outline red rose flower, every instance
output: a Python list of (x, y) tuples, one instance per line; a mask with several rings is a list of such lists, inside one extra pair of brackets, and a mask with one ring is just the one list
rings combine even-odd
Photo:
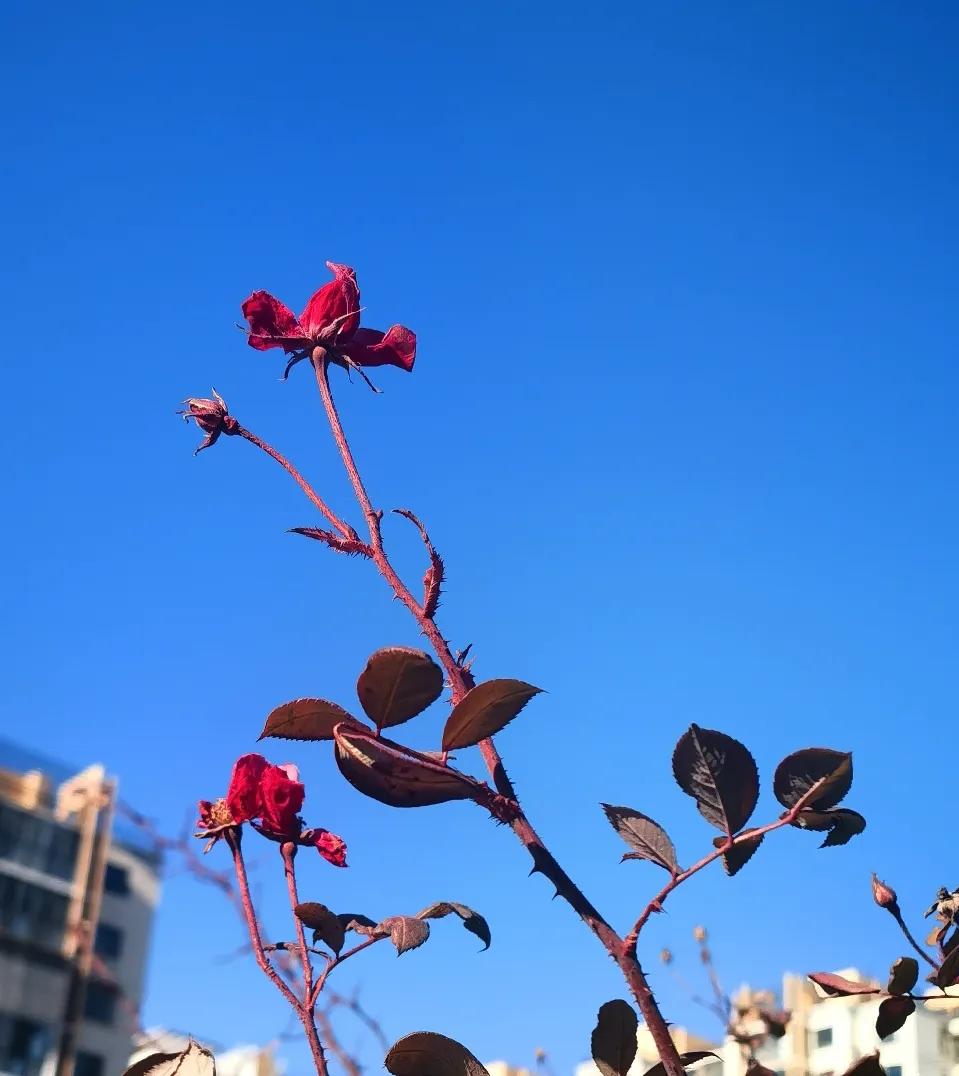
[(291, 356), (284, 373), (284, 379), (294, 364), (310, 356), (315, 346), (325, 347), (332, 361), (347, 367), (370, 367), (390, 364), (409, 372), (413, 369), (416, 347), (416, 335), (404, 326), (394, 325), (385, 333), (360, 327), (360, 295), (354, 271), (351, 267), (326, 262), (335, 278), (315, 292), (298, 319), (286, 305), (266, 291), (255, 291), (242, 305), (242, 312), (249, 325), (248, 344), (259, 351), (279, 347)]
[(265, 758), (257, 754), (243, 755), (235, 764), (226, 798), (228, 808), (235, 823), (240, 824), (260, 816), (262, 812), (261, 806), (262, 802), (260, 788), (261, 778), (270, 765)]
[(306, 829), (299, 815), (305, 796), (305, 786), (299, 781), (297, 768), (293, 765), (275, 766), (258, 754), (243, 755), (235, 764), (226, 798), (213, 802), (200, 800), (197, 837), (209, 838), (208, 849), (227, 829), (250, 822), (258, 832), (274, 841), (315, 847), (326, 860), (335, 866), (346, 866), (346, 845), (340, 837), (322, 828)]
[(261, 803), (260, 812), (263, 828), (275, 834), (292, 838), (298, 837), (302, 829), (302, 823), (298, 817), (305, 795), (304, 785), (297, 780), (298, 774), (296, 766), (267, 766), (260, 779), (260, 791)]

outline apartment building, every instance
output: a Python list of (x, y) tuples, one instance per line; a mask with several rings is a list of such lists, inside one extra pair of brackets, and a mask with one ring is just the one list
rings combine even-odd
[(32, 755), (15, 745), (0, 740), (0, 1076), (117, 1076), (127, 1066), (142, 993), (151, 923), (159, 895), (158, 858), (144, 841), (112, 824), (117, 785), (98, 765), (73, 774), (58, 764)]
[[(779, 1039), (770, 1038), (756, 1051), (759, 1062), (778, 1076), (840, 1076), (858, 1059), (879, 1050), (880, 1058), (888, 1076), (959, 1076), (959, 997), (942, 997), (920, 1006), (899, 1031), (880, 1043), (876, 1035), (875, 1024), (880, 1001), (875, 995), (859, 995), (843, 998), (823, 998), (806, 977), (788, 974), (783, 979), (781, 1006), (792, 1013), (785, 1035)], [(721, 1043), (694, 1037), (679, 1027), (671, 1029), (679, 1050), (713, 1050), (720, 1060), (708, 1059), (690, 1069), (691, 1076), (745, 1076), (748, 1065), (740, 1045), (727, 1036)], [(658, 1059), (647, 1029), (641, 1025), (638, 1034), (638, 1052), (629, 1076), (642, 1076)], [(780, 1008), (779, 1000), (768, 993), (742, 988), (734, 1001), (744, 1009), (755, 1003), (761, 1008)], [(598, 1076), (598, 1070), (591, 1060), (577, 1067), (576, 1076)], [(856, 982), (867, 980), (857, 969), (843, 969), (839, 974)]]

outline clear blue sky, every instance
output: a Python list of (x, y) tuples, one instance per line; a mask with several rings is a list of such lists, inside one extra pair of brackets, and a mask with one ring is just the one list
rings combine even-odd
[[(628, 803), (668, 825), (686, 862), (707, 848), (712, 832), (669, 776), (671, 746), (690, 721), (732, 732), (752, 747), (767, 783), (782, 754), (815, 743), (854, 750), (858, 777), (849, 803), (867, 815), (870, 829), (846, 849), (819, 851), (811, 834), (783, 833), (734, 881), (715, 871), (679, 894), (642, 942), (651, 963), (662, 944), (692, 956), (691, 925), (708, 921), (725, 981), (775, 982), (781, 972), (856, 963), (881, 971), (902, 947), (868, 900), (868, 871), (889, 876), (907, 907), (922, 910), (936, 886), (959, 882), (938, 818), (953, 814), (959, 518), (956, 508), (957, 7), (952, 3), (492, 3), (101, 3), (88, 8), (58, 1), (8, 10), (4, 66), (5, 490), (2, 714), (5, 732), (79, 764), (102, 758), (120, 775), (126, 798), (174, 829), (196, 799), (223, 791), (233, 757), (251, 748), (265, 713), (285, 698), (319, 693), (349, 704), (355, 676), (374, 647), (418, 638), (369, 569), (283, 532), (314, 517), (277, 468), (238, 440), (191, 458), (198, 436), (173, 416), (180, 399), (217, 387), (243, 422), (291, 453), (340, 510), (351, 505), (305, 368), (280, 385), (280, 355), (253, 353), (233, 326), (247, 293), (265, 286), (299, 309), (332, 260), (356, 265), (371, 326), (402, 321), (420, 334), (416, 373), (380, 372), (381, 397), (339, 379), (341, 405), (378, 504), (412, 506), (425, 517), (450, 568), (442, 625), (458, 645), (473, 641), (480, 676), (519, 676), (549, 689), (502, 737), (502, 748), (533, 819), (612, 920), (624, 927), (661, 878), (653, 865), (626, 864), (596, 802)], [(494, 929), (489, 953), (453, 924), (438, 924), (431, 945), (398, 961), (385, 950), (343, 972), (393, 1036), (424, 1027), (461, 1037), (479, 1056), (525, 1063), (543, 1045), (563, 1072), (586, 1053), (596, 1007), (624, 991), (609, 961), (541, 878), (527, 879), (525, 853), (469, 804), (398, 813), (365, 801), (341, 782), (324, 748), (278, 746), (271, 757), (301, 763), (308, 785), (306, 816), (349, 839), (350, 871), (309, 864), (303, 890), (334, 907), (383, 916), (449, 897), (478, 906)], [(250, 966), (213, 961), (237, 947), (237, 929), (216, 895), (171, 877), (157, 925), (146, 1018), (222, 1041), (268, 1038), (283, 1026), (283, 1006)], [(672, 1019), (712, 1027), (657, 968), (653, 982)], [(398, 520), (387, 535), (413, 579), (423, 571), (410, 531)], [(409, 728), (417, 745), (438, 741), (439, 708)], [(292, 1076), (306, 1072), (304, 1056), (289, 1050)]]

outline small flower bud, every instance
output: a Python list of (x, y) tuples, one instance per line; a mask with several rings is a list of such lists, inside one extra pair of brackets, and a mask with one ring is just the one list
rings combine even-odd
[(707, 937), (706, 929), (701, 925), (695, 927), (693, 931), (694, 939), (698, 942), (704, 942)]
[(898, 915), (899, 911), (896, 893), (891, 887), (878, 879), (877, 875), (873, 872), (872, 877), (872, 892), (875, 903), (881, 908), (888, 910), (891, 914)]
[(668, 948), (661, 949), (660, 958), (661, 962), (665, 965), (670, 965), (673, 960), (673, 955)]
[(237, 432), (239, 424), (235, 418), (229, 414), (227, 404), (213, 388), (213, 398), (190, 398), (184, 401), (187, 409), (176, 412), (184, 417), (184, 421), (195, 420), (197, 425), (207, 436), (196, 450), (194, 454), (214, 444), (221, 434), (233, 435)]

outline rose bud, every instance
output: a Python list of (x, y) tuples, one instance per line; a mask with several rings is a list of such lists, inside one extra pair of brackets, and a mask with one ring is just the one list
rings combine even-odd
[(184, 401), (187, 409), (176, 412), (184, 417), (184, 421), (195, 420), (197, 425), (206, 435), (205, 439), (195, 451), (194, 455), (214, 444), (221, 434), (233, 435), (238, 431), (239, 425), (236, 419), (229, 414), (227, 404), (213, 388), (213, 398), (190, 398)]
[(877, 875), (873, 872), (871, 881), (873, 898), (877, 906), (885, 909), (895, 916), (899, 916), (900, 912), (895, 891), (885, 883), (878, 879)]

